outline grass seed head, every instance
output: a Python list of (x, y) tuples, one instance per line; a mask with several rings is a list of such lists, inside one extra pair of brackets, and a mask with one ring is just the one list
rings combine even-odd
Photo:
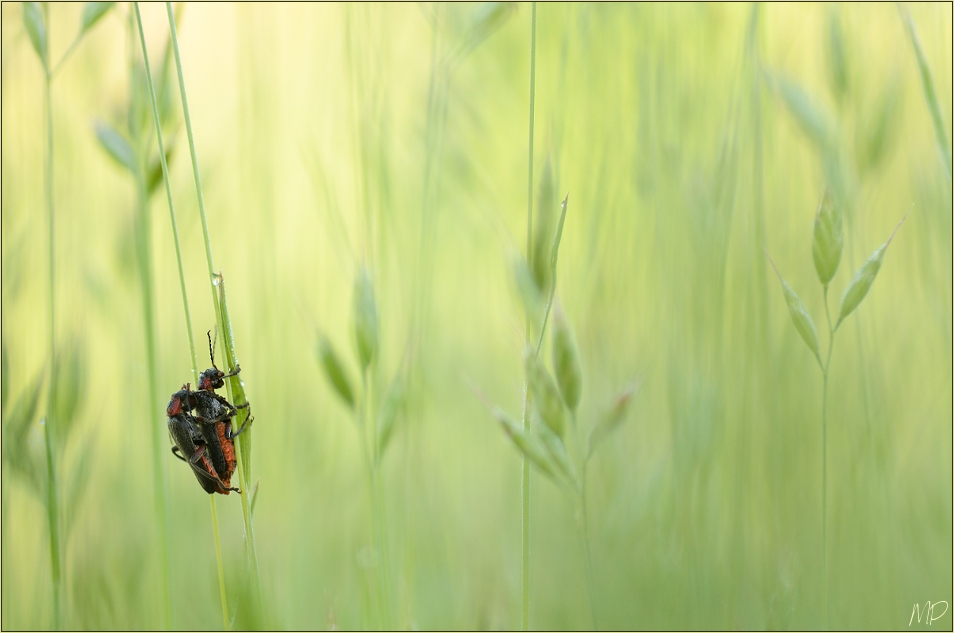
[(554, 309), (553, 316), (553, 368), (560, 391), (567, 406), (572, 412), (576, 411), (581, 397), (582, 387), (581, 370), (578, 351), (574, 340), (572, 331), (558, 302)]
[(835, 326), (836, 330), (844, 319), (854, 311), (865, 297), (878, 273), (885, 257), (886, 251), (898, 229), (905, 220), (906, 215), (897, 226), (887, 241), (876, 250), (856, 273), (843, 295), (838, 321)]
[(821, 367), (820, 348), (817, 333), (814, 323), (804, 304), (795, 292), (781, 276), (773, 261), (769, 258), (770, 262), (780, 281), (792, 321), (801, 337), (812, 352)]
[(354, 287), (354, 328), (360, 364), (363, 371), (367, 369), (376, 354), (378, 345), (378, 327), (376, 307), (371, 280), (366, 267), (362, 266), (356, 275)]
[(329, 339), (324, 334), (319, 334), (318, 349), (318, 355), (327, 378), (335, 390), (350, 408), (354, 408), (355, 402), (353, 392), (343, 366)]
[(813, 259), (820, 283), (827, 286), (837, 272), (843, 249), (843, 226), (841, 209), (835, 204), (832, 194), (827, 189), (819, 205), (814, 222)]
[(528, 346), (525, 353), (525, 365), (528, 383), (532, 398), (533, 407), (539, 412), (541, 418), (553, 433), (562, 438), (566, 427), (566, 412), (559, 390), (532, 348)]

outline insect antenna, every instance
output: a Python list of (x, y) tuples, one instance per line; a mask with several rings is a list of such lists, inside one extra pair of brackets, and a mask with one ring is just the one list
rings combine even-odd
[[(211, 331), (207, 331), (207, 337), (209, 341), (210, 360), (211, 360), (213, 368), (217, 368), (214, 361), (214, 345), (213, 340), (211, 336)], [(216, 342), (217, 340), (217, 334), (216, 336)]]

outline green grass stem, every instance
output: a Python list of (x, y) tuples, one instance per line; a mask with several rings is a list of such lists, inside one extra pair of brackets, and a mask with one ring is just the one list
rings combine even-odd
[[(521, 630), (529, 630), (530, 566), (531, 475), (529, 459), (523, 454), (522, 459), (522, 563), (521, 620)], [(530, 83), (528, 163), (527, 210), (527, 240), (526, 249), (528, 265), (532, 265), (532, 220), (534, 132), (535, 80), (536, 24), (536, 3), (532, 2), (531, 7)], [(530, 398), (528, 386), (525, 379), (523, 394), (522, 427), (526, 433), (530, 433), (530, 419), (529, 412)], [(527, 313), (526, 338), (529, 345), (531, 336), (531, 315)]]
[(186, 286), (176, 219), (163, 137), (154, 84), (151, 71), (138, 2), (134, 6), (141, 47), (143, 55), (147, 84), (150, 92), (151, 102), (157, 138), (158, 151), (169, 210), (173, 238), (176, 254), (180, 285), (188, 338), (193, 375), (193, 382), (198, 378), (195, 349), (188, 297)]
[[(47, 129), (47, 143), (45, 161), (45, 192), (48, 226), (48, 295), (49, 317), (49, 360), (51, 371), (55, 371), (56, 344), (55, 263), (55, 217), (54, 194), (54, 149), (51, 89), (52, 75), (49, 68), (48, 61), (44, 60), (45, 84), (45, 109)], [(47, 401), (47, 412), (44, 432), (47, 463), (47, 511), (50, 546), (53, 607), (53, 629), (59, 629), (61, 621), (60, 588), (61, 561), (60, 556), (59, 519), (56, 458), (51, 433), (56, 422), (53, 416), (53, 406), (56, 383), (51, 380)], [(47, 28), (47, 43), (49, 40), (49, 5), (43, 4), (44, 18)]]
[(223, 630), (229, 630), (228, 605), (223, 566), (223, 562), (219, 532), (215, 495), (209, 495), (215, 546), (217, 567), (218, 573), (221, 605), (223, 620)]
[[(587, 592), (591, 613), (593, 630), (599, 630), (598, 609), (596, 603), (595, 581), (590, 540), (590, 534), (587, 503), (587, 467), (589, 456), (586, 456), (583, 461), (580, 493), (579, 497), (583, 522), (581, 536), (585, 558), (587, 578)], [(576, 429), (575, 413), (573, 413), (574, 427)]]
[[(240, 481), (244, 492), (240, 495), (245, 533), (246, 557), (256, 610), (261, 614), (263, 605), (257, 553), (250, 501), (246, 492), (252, 489), (251, 482), (251, 427), (238, 437), (235, 443)], [(234, 346), (234, 342), (226, 295), (224, 278), (219, 274), (215, 280), (219, 294), (220, 320), (218, 325), (223, 333), (223, 346), (226, 356), (228, 368), (232, 369), (238, 365)], [(232, 376), (226, 383), (229, 398), (234, 405), (238, 406), (248, 402), (242, 382), (238, 376)], [(250, 408), (240, 409), (239, 418), (236, 422), (237, 429), (243, 425), (250, 414)]]
[(60, 575), (61, 571), (59, 533), (59, 522), (57, 484), (57, 478), (54, 458), (53, 441), (49, 416), (44, 425), (44, 439), (47, 462), (47, 498), (46, 502), (50, 539), (51, 568), (53, 595), (53, 630), (59, 630), (61, 621), (60, 604)]
[(827, 534), (828, 528), (827, 471), (827, 386), (835, 332), (833, 328), (827, 299), (828, 285), (826, 284), (823, 291), (826, 316), (829, 332), (829, 347), (826, 361), (823, 371), (822, 436), (822, 459), (823, 463), (822, 474), (822, 503), (823, 517), (822, 521), (823, 547), (823, 569), (824, 581), (823, 586), (824, 596), (823, 627), (828, 630), (829, 600), (829, 575), (828, 552), (828, 538)]
[[(145, 190), (142, 167), (136, 175), (136, 200), (137, 212), (136, 231), (138, 267), (139, 272), (147, 366), (149, 413), (148, 419), (152, 419), (161, 409), (156, 389), (158, 376), (153, 301), (153, 281), (151, 268), (150, 221), (148, 210), (148, 195)], [(166, 482), (163, 429), (162, 420), (156, 419), (152, 426), (152, 447), (155, 508), (159, 531), (160, 580), (159, 587), (162, 602), (160, 628), (169, 629), (171, 621), (171, 608), (169, 592), (168, 488)]]
[[(193, 333), (180, 246), (165, 149), (162, 134), (161, 123), (144, 34), (138, 1), (134, 6), (145, 69), (145, 73), (150, 94), (157, 139), (158, 150), (169, 210), (178, 268), (180, 285), (185, 316), (193, 375), (193, 380), (197, 379), (198, 374)], [(218, 524), (214, 509), (214, 500), (212, 500), (213, 526), (218, 546)], [(218, 567), (220, 587), (224, 586), (224, 577), (221, 563)], [(223, 618), (227, 629), (228, 615), (225, 603), (223, 600)]]
[(380, 564), (374, 562), (378, 599), (378, 605), (380, 621), (379, 626), (384, 629), (389, 630), (393, 628), (390, 589), (390, 570), (386, 528), (384, 522), (384, 515), (378, 463), (374, 456), (375, 434), (375, 422), (370, 410), (370, 400), (368, 370), (363, 370), (362, 375), (362, 391), (357, 409), (355, 411), (355, 419), (362, 443), (362, 452), (364, 456), (369, 489), (369, 503), (371, 515), (371, 550), (376, 553), (380, 547)]
[[(218, 327), (221, 333), (229, 371), (237, 366), (233, 332), (227, 310), (224, 279), (221, 274), (216, 275), (194, 139), (174, 16), (171, 2), (166, 2), (170, 33), (170, 39), (174, 56), (191, 159), (208, 269), (210, 287)], [(262, 607), (261, 587), (250, 505), (247, 494), (241, 494), (241, 500), (245, 532), (246, 554), (249, 572), (258, 609)], [(251, 474), (250, 461), (252, 429), (248, 429), (237, 440), (239, 478), (245, 491), (251, 490)], [(233, 404), (240, 405), (247, 402), (242, 381), (237, 377), (231, 377), (226, 385)], [(248, 408), (235, 423), (240, 427), (251, 413)]]

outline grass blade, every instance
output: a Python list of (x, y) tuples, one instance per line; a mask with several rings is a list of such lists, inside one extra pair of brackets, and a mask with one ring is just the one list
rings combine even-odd
[(938, 148), (940, 152), (945, 169), (945, 176), (950, 184), (952, 177), (952, 163), (951, 150), (948, 144), (947, 137), (931, 71), (923, 52), (913, 21), (908, 10), (899, 4), (899, 9), (916, 55), (920, 77), (927, 105), (930, 112), (933, 124)]
[(48, 67), (48, 52), (47, 31), (43, 13), (38, 2), (23, 2), (23, 16), (24, 26), (34, 50), (41, 62), (45, 71)]
[(355, 404), (354, 392), (342, 363), (330, 340), (326, 335), (320, 333), (317, 348), (318, 356), (327, 378), (337, 393), (348, 406), (354, 410)]
[(81, 34), (83, 34), (95, 25), (112, 7), (116, 3), (112, 2), (87, 2), (83, 10), (81, 18)]

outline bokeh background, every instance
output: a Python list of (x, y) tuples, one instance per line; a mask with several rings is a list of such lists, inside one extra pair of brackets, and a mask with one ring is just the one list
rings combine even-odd
[[(909, 33), (896, 5), (649, 5), (541, 4), (537, 10), (534, 195), (549, 156), (559, 197), (570, 194), (558, 268), (557, 296), (575, 333), (583, 364), (581, 436), (627, 383), (640, 383), (623, 428), (590, 461), (587, 484), (594, 605), (602, 628), (816, 628), (823, 625), (821, 506), (821, 371), (794, 328), (764, 248), (805, 303), (827, 351), (822, 295), (811, 257), (813, 215), (824, 187), (832, 187), (845, 210), (845, 252), (831, 292), (832, 310), (853, 273), (907, 214), (869, 295), (838, 332), (828, 385), (830, 627), (873, 629), (907, 627), (914, 603), (952, 601), (952, 193)], [(352, 331), (352, 284), (359, 262), (371, 270), (382, 333), (371, 394), (382, 395), (396, 372), (410, 366), (406, 395), (381, 469), (394, 625), (401, 628), (516, 628), (520, 621), (520, 457), (469, 386), (520, 418), (524, 316), (512, 270), (526, 242), (530, 5), (177, 5), (180, 44), (215, 259), (225, 276), (241, 373), (256, 415), (251, 477), (259, 483), (253, 517), (264, 601), (252, 610), (239, 497), (217, 497), (230, 614), (236, 627), (314, 628), (378, 626), (370, 614), (380, 551), (370, 551), (368, 482), (355, 423), (322, 372), (315, 349), (320, 330), (333, 341), (355, 383), (358, 373)], [(51, 627), (51, 583), (44, 420), (51, 374), (56, 377), (54, 440), (62, 558), (62, 626), (72, 628), (222, 627), (209, 500), (166, 447), (164, 403), (192, 374), (168, 210), (154, 167), (146, 193), (102, 145), (111, 127), (154, 162), (153, 130), (131, 6), (119, 3), (87, 33), (52, 81), (57, 369), (50, 365), (43, 71), (24, 28), (21, 3), (2, 4), (2, 317), (3, 339), (2, 626), (6, 629)], [(577, 505), (563, 489), (533, 475), (530, 622), (534, 628), (592, 628)], [(169, 30), (163, 5), (144, 5), (142, 15), (171, 151), (171, 178), (200, 368), (206, 367), (204, 332), (215, 327), (193, 180), (174, 71), (162, 75)], [(934, 81), (950, 157), (952, 49), (951, 4), (908, 5)], [(49, 7), (51, 58), (58, 61), (78, 33), (82, 4)], [(155, 473), (165, 487), (170, 545), (168, 604), (163, 597)], [(151, 293), (156, 373), (150, 385), (143, 286)], [(152, 438), (164, 442), (156, 465)]]

